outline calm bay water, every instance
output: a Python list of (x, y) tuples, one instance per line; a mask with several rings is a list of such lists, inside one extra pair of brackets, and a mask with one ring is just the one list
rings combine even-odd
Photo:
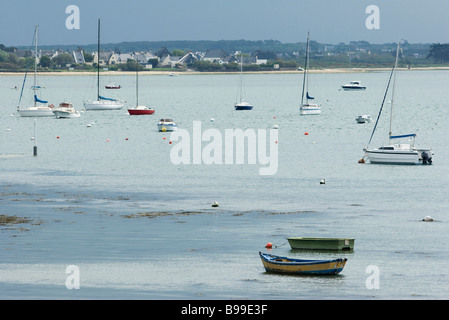
[[(375, 123), (358, 125), (354, 118), (363, 113), (376, 118), (388, 78), (389, 72), (330, 74), (312, 74), (309, 91), (323, 107), (320, 116), (298, 116), (302, 74), (245, 74), (245, 98), (256, 106), (252, 111), (236, 112), (232, 107), (238, 95), (239, 75), (153, 75), (140, 77), (139, 102), (156, 108), (155, 115), (132, 117), (125, 111), (85, 111), (79, 119), (40, 118), (36, 120), (38, 156), (33, 156), (34, 119), (14, 115), (17, 103), (23, 78), (19, 76), (0, 76), (0, 214), (30, 218), (30, 223), (0, 226), (0, 299), (293, 299), (447, 299), (449, 295), (448, 239), (449, 191), (448, 137), (449, 71), (399, 71), (397, 79), (393, 134), (417, 133), (416, 145), (431, 146), (435, 153), (433, 166), (398, 166), (358, 164)], [(156, 124), (160, 118), (173, 118), (179, 127), (192, 132), (193, 121), (201, 121), (202, 129), (267, 129), (267, 136), (274, 124), (278, 124), (279, 166), (276, 175), (259, 176), (260, 164), (222, 164), (174, 165), (170, 158), (170, 133), (157, 132)], [(343, 273), (333, 277), (300, 277), (266, 274), (258, 255), (258, 250), (300, 258), (348, 257)], [(94, 76), (42, 76), (39, 83), (45, 87), (40, 96), (54, 104), (68, 100), (81, 110), (83, 100), (95, 97)], [(291, 250), (286, 239), (291, 236), (356, 238), (354, 252), (336, 253), (295, 252)], [(103, 90), (104, 95), (111, 94), (126, 99), (130, 107), (135, 105), (135, 76), (104, 76), (104, 84), (110, 81), (123, 85), (121, 90)], [(375, 146), (387, 141), (389, 112), (386, 107), (373, 140)], [(66, 289), (66, 268), (74, 264), (80, 269), (80, 290)], [(369, 88), (364, 92), (339, 92), (340, 85), (358, 79)], [(378, 289), (368, 289), (369, 266), (377, 266), (380, 272)], [(27, 87), (23, 101), (28, 103), (30, 91)], [(428, 215), (436, 220), (432, 222), (420, 221)], [(217, 209), (210, 206), (215, 199), (221, 204)], [(269, 241), (276, 246), (270, 250), (264, 247)]]

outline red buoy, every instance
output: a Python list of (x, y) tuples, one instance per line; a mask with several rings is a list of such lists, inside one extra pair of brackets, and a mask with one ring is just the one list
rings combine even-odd
[(270, 248), (272, 248), (272, 243), (268, 242), (270, 243), (267, 243), (265, 247), (268, 248), (272, 249)]

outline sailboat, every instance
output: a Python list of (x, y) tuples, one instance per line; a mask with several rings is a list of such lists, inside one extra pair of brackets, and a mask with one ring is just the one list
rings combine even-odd
[(98, 39), (97, 62), (97, 100), (89, 101), (84, 103), (84, 108), (87, 110), (116, 110), (120, 109), (124, 106), (124, 102), (119, 100), (103, 97), (100, 94), (100, 18), (98, 21)]
[(53, 105), (45, 105), (49, 101), (40, 100), (37, 96), (37, 92), (41, 87), (37, 83), (37, 54), (38, 32), (38, 25), (35, 26), (35, 52), (34, 75), (34, 85), (31, 87), (34, 92), (34, 105), (27, 108), (21, 108), (20, 105), (21, 97), (22, 99), (23, 90), (26, 80), (27, 72), (26, 72), (23, 83), (18, 105), (17, 110), (20, 116), (25, 117), (44, 117), (53, 116)]
[[(400, 47), (400, 43), (398, 43), (397, 48), (395, 64), (391, 71), (384, 97), (374, 128), (368, 143), (368, 147), (364, 148), (365, 155), (371, 163), (382, 164), (405, 164), (409, 165), (422, 164), (432, 164), (433, 152), (431, 148), (416, 148), (414, 145), (414, 140), (417, 134), (409, 134), (392, 136), (392, 130), (393, 112), (394, 92), (398, 60)], [(384, 102), (388, 92), (392, 76), (393, 76), (393, 83), (391, 103), (389, 139), (389, 144), (378, 148), (369, 148), (370, 144), (378, 123), (383, 107)], [(395, 142), (405, 138), (410, 139), (409, 143), (405, 143)], [(365, 162), (363, 158), (361, 162)]]
[(128, 113), (131, 115), (139, 115), (152, 114), (156, 111), (152, 108), (150, 108), (146, 106), (139, 106), (138, 97), (138, 73), (139, 65), (137, 59), (136, 62), (136, 106), (133, 108), (128, 108)]
[(244, 56), (240, 55), (240, 100), (239, 102), (235, 104), (235, 110), (252, 110), (253, 108), (253, 106), (249, 103), (244, 101), (243, 98), (243, 66), (242, 68), (243, 62), (243, 57)]
[[(316, 103), (309, 103), (309, 100), (314, 100), (314, 97), (311, 97), (308, 92), (308, 77), (309, 61), (310, 39), (309, 33), (308, 32), (305, 62), (304, 75), (302, 93), (300, 109), (300, 115), (316, 115), (321, 113), (321, 107)], [(305, 104), (304, 101), (304, 96), (305, 98)]]

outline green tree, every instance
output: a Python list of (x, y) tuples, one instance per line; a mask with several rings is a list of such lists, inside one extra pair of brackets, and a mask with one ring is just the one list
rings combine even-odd
[(6, 52), (2, 50), (0, 50), (0, 62), (4, 62), (8, 61), (9, 57), (9, 54)]
[(174, 49), (171, 54), (173, 56), (184, 56), (185, 54), (185, 52), (181, 50), (177, 49)]
[[(129, 59), (128, 60), (126, 63), (122, 64), (120, 64), (120, 68), (124, 71), (132, 71), (141, 70), (141, 67), (135, 60)], [(140, 69), (137, 69), (138, 68)]]
[(148, 62), (148, 64), (151, 64), (153, 68), (157, 67), (158, 63), (158, 59), (149, 59)]
[(40, 59), (39, 64), (41, 67), (46, 68), (50, 67), (51, 63), (51, 59), (47, 56), (42, 56)]
[(84, 56), (85, 62), (92, 62), (93, 60), (93, 56), (92, 54), (87, 52), (83, 52)]
[(439, 44), (441, 43), (435, 44), (435, 43), (430, 46), (430, 51), (426, 59), (433, 58), (434, 62), (437, 63), (445, 63), (449, 62), (449, 44)]
[(27, 68), (31, 68), (33, 67), (34, 69), (35, 59), (34, 57), (28, 57), (26, 58), (22, 58), (20, 62), (23, 67)]
[(66, 53), (63, 53), (59, 54), (51, 60), (57, 66), (64, 66), (68, 64), (72, 64), (74, 61), (73, 62), (73, 58), (70, 54)]

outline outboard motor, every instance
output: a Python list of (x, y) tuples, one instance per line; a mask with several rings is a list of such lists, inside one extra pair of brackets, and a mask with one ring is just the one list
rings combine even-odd
[(432, 163), (432, 159), (427, 152), (423, 151), (421, 155), (423, 162), (423, 164), (430, 164)]

